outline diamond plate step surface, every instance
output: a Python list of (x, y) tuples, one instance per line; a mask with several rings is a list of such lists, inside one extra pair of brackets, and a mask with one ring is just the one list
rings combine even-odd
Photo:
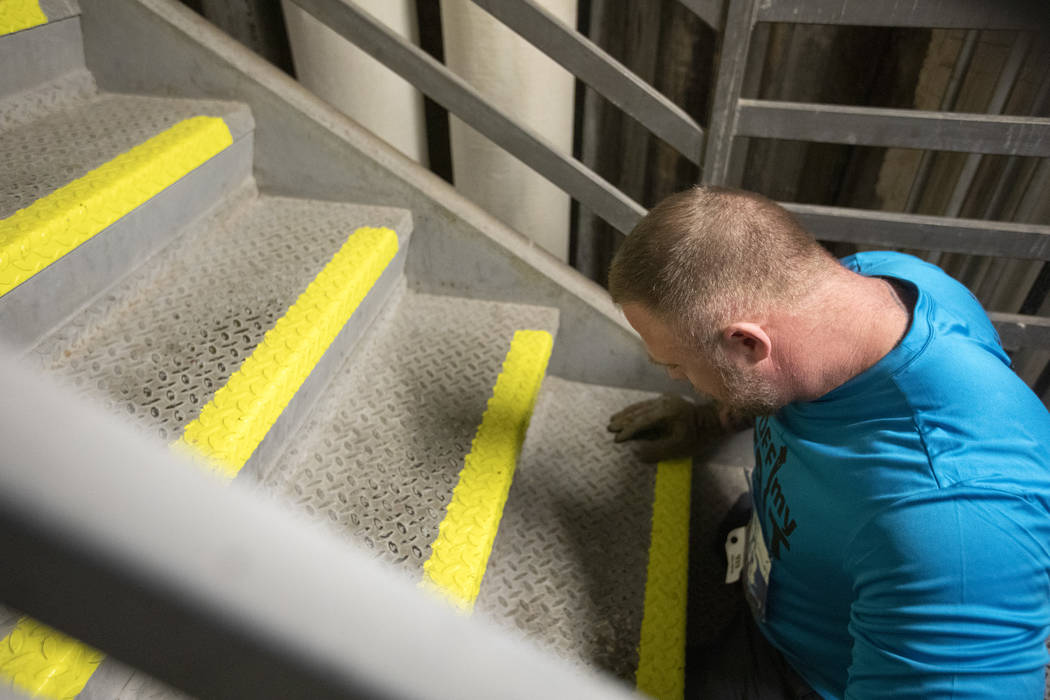
[(239, 366), (357, 227), (367, 225), (388, 226), (401, 234), (412, 227), (409, 212), (396, 209), (273, 197), (254, 198), (249, 191), (241, 204), (193, 228), (41, 342), (32, 351), (45, 368), (67, 378), (76, 387), (165, 440), (174, 440)]
[(547, 376), (539, 398), (475, 609), (520, 631), (560, 655), (581, 665), (605, 670), (633, 683), (643, 611), (655, 472), (654, 467), (638, 462), (626, 447), (615, 445), (605, 427), (609, 416), (628, 404), (654, 396), (643, 392), (583, 384)]
[(304, 427), (264, 482), (265, 488), (300, 511), (321, 520), (375, 552), (376, 556), (419, 578), (475, 434), (516, 329), (557, 330), (557, 312), (551, 309), (408, 293), (325, 391)]
[(252, 130), (254, 122), (246, 105), (229, 102), (171, 99), (109, 94), (100, 94), (92, 99), (76, 103), (75, 108), (61, 109), (26, 124), (12, 127), (0, 133), (0, 161), (5, 165), (0, 171), (0, 218), (5, 218), (182, 120), (198, 115), (215, 116), (225, 119), (235, 141)]

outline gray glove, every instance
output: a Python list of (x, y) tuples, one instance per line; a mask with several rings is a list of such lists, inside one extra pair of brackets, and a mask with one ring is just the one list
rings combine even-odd
[(631, 441), (631, 449), (641, 461), (650, 462), (695, 456), (728, 432), (720, 418), (720, 408), (715, 403), (695, 404), (679, 396), (667, 394), (658, 398), (633, 404), (613, 415), (608, 423), (608, 431), (615, 433), (615, 442)]

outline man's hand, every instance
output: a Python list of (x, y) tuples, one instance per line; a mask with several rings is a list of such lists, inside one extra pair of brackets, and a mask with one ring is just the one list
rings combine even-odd
[(631, 449), (641, 461), (650, 462), (694, 456), (729, 432), (721, 420), (719, 407), (712, 403), (697, 405), (677, 395), (665, 395), (658, 398), (633, 404), (612, 416), (607, 429), (615, 434), (615, 442), (631, 441)]

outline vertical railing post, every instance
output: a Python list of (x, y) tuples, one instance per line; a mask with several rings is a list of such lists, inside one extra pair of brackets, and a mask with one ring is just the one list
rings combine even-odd
[(734, 184), (728, 182), (739, 108), (738, 104), (747, 64), (751, 37), (757, 15), (757, 0), (728, 0), (724, 31), (721, 42), (715, 94), (707, 136), (702, 176), (702, 184)]

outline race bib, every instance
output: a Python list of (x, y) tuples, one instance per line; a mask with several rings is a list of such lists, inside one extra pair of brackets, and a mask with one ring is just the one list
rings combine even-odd
[(728, 533), (725, 544), (727, 567), (725, 583), (729, 584), (738, 582), (746, 562), (747, 526), (736, 528)]

